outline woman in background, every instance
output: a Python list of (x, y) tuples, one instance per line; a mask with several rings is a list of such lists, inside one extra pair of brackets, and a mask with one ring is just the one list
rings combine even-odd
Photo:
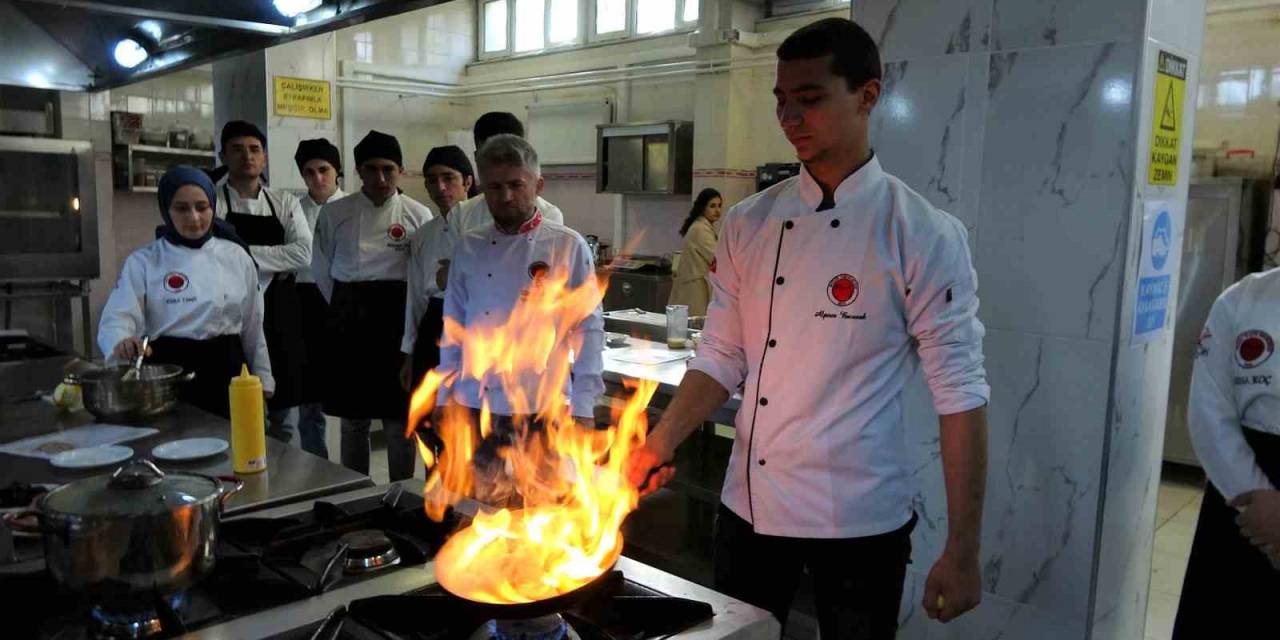
[(667, 304), (687, 305), (691, 316), (705, 316), (710, 299), (711, 291), (707, 277), (713, 261), (717, 240), (717, 232), (714, 223), (721, 218), (723, 201), (719, 192), (711, 188), (705, 188), (698, 195), (680, 230), (685, 242), (673, 279), (674, 283)]
[(275, 389), (263, 329), (263, 299), (258, 287), (257, 267), (248, 250), (226, 222), (214, 219), (216, 200), (213, 184), (202, 170), (179, 165), (169, 170), (159, 183), (158, 198), (163, 225), (157, 229), (157, 238), (129, 255), (101, 314), (97, 344), (113, 363), (133, 360), (139, 353), (142, 335), (150, 335), (150, 362), (176, 364), (196, 374), (195, 379), (182, 385), (180, 399), (225, 418), (229, 415), (228, 384), (245, 363), (260, 379), (268, 397)]

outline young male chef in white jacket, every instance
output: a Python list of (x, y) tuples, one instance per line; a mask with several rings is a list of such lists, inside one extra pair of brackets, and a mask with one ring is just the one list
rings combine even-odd
[(404, 358), (401, 373), (402, 384), (411, 391), (424, 374), (439, 363), (439, 340), (443, 331), (443, 299), (447, 272), (441, 270), (441, 264), (452, 259), (455, 247), (463, 232), (451, 215), (457, 204), (465, 200), (475, 185), (474, 170), (464, 151), (455, 145), (431, 148), (423, 164), (424, 181), (429, 194), (440, 214), (425, 224), (415, 233), (411, 241), (404, 335), (401, 348)]
[(715, 587), (785, 618), (804, 569), (812, 576), (817, 597), (819, 629), (823, 638), (891, 638), (894, 634), (915, 517), (903, 422), (902, 392), (918, 366), (922, 366), (940, 419), (941, 447), (948, 502), (948, 544), (928, 575), (923, 606), (930, 617), (946, 622), (977, 605), (981, 594), (978, 554), (985, 476), (988, 388), (984, 372), (976, 284), (963, 225), (884, 171), (868, 145), (868, 120), (881, 92), (879, 54), (869, 34), (849, 20), (834, 17), (800, 28), (779, 47), (775, 91), (777, 120), (805, 168), (801, 174), (742, 201), (725, 215), (711, 275), (713, 293), (702, 341), (676, 394), (644, 446), (629, 460), (629, 479), (646, 491), (669, 480), (675, 447), (744, 384), (735, 442), (724, 485), (716, 532)]
[(1247, 276), (1221, 294), (1214, 304), (1197, 344), (1189, 398), (1188, 425), (1194, 449), (1208, 477), (1173, 632), (1174, 639), (1272, 637), (1262, 629), (1274, 629), (1273, 610), (1280, 596), (1280, 469), (1280, 357), (1275, 354), (1275, 337), (1280, 335), (1280, 268)]
[[(519, 300), (543, 278), (553, 280), (565, 279), (569, 288), (596, 287), (593, 259), (584, 239), (574, 231), (545, 218), (535, 203), (543, 185), (537, 153), (529, 143), (518, 136), (505, 134), (492, 137), (476, 152), (481, 191), (494, 220), (468, 233), (459, 241), (445, 291), (444, 318), (460, 325), (464, 331), (503, 325)], [(439, 365), (434, 369), (446, 378), (436, 395), (437, 408), (452, 402), (477, 411), (485, 404), (497, 418), (489, 441), (475, 452), (478, 467), (485, 452), (512, 442), (520, 426), (508, 419), (523, 420), (496, 375), (475, 378), (462, 370), (462, 345), (446, 334), (441, 342)], [(598, 304), (593, 312), (570, 327), (559, 344), (564, 349), (573, 348), (574, 358), (564, 392), (574, 417), (590, 424), (596, 399), (603, 391), (603, 318)], [(539, 377), (533, 376), (521, 381), (521, 393), (533, 404), (538, 396)], [(532, 413), (542, 413), (546, 407), (531, 406)], [(568, 357), (567, 351), (549, 357)], [(433, 424), (441, 417), (437, 410)], [(525, 423), (534, 430), (538, 425)]]
[(268, 404), (267, 434), (286, 442), (291, 440), (291, 429), (287, 422), (290, 410), (301, 402), (302, 380), (306, 355), (300, 329), (301, 324), (300, 305), (295, 285), (295, 271), (310, 266), (312, 234), (298, 199), (290, 193), (268, 188), (261, 179), (267, 164), (266, 137), (258, 127), (246, 121), (232, 121), (224, 125), (221, 135), (222, 159), (228, 174), (215, 185), (218, 193), (217, 216), (227, 221), (248, 245), (258, 266), (260, 281), (264, 294), (264, 327), (276, 381), (276, 392)]
[[(307, 352), (307, 367), (303, 374), (301, 403), (298, 407), (298, 429), (302, 449), (328, 460), (329, 454), (325, 437), (326, 422), (323, 410), (323, 398), (326, 383), (321, 358), (327, 344), (326, 327), (329, 306), (315, 282), (309, 262), (305, 267), (296, 271), (301, 321), (300, 329)], [(314, 233), (320, 210), (324, 204), (341, 199), (347, 195), (339, 186), (337, 180), (343, 174), (339, 149), (325, 138), (301, 140), (293, 158), (307, 187), (307, 193), (299, 199), (309, 229)]]
[(389, 477), (391, 482), (412, 477), (417, 449), (405, 436), (409, 397), (399, 380), (410, 237), (432, 216), (427, 208), (397, 190), (403, 172), (401, 147), (395, 137), (373, 130), (355, 146), (355, 157), (362, 184), (361, 191), (323, 206), (317, 223), (312, 270), (317, 285), (329, 303), (329, 342), (326, 371), (331, 387), (324, 400), (324, 412), (341, 418), (341, 462), (349, 468), (367, 474), (369, 467), (371, 419), (380, 419), (386, 435)]

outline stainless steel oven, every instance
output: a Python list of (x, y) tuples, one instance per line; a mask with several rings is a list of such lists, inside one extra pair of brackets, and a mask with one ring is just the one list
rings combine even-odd
[(89, 279), (98, 277), (100, 272), (92, 146), (90, 142), (0, 135), (0, 280), (13, 281), (20, 280)]

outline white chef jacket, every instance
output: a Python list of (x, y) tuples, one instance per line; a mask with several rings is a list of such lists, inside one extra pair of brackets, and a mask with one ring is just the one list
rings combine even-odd
[(1280, 336), (1280, 268), (1249, 275), (1222, 293), (1214, 303), (1198, 342), (1189, 396), (1188, 425), (1194, 450), (1209, 478), (1228, 501), (1252, 490), (1275, 489), (1256, 463), (1255, 456), (1244, 437), (1242, 427), (1280, 436), (1280, 357), (1275, 356), (1274, 336)]
[[(299, 198), (303, 213), (306, 219), (309, 230), (314, 234), (320, 211), (324, 203), (316, 203), (308, 192)], [(295, 271), (297, 283), (314, 283), (315, 281), (312, 275), (310, 261), (305, 265)], [(339, 200), (347, 195), (341, 188), (337, 188), (325, 203)]]
[(436, 277), (439, 270), (439, 260), (452, 259), (455, 248), (463, 234), (458, 224), (451, 224), (452, 214), (433, 218), (415, 232), (410, 244), (405, 326), (401, 349), (403, 353), (412, 354), (417, 340), (417, 330), (427, 310), (429, 298), (444, 299), (444, 292), (437, 286)]
[(836, 187), (833, 207), (819, 212), (823, 192), (807, 171), (740, 202), (725, 215), (711, 275), (713, 293), (701, 345), (688, 368), (704, 372), (732, 392), (745, 383), (743, 404), (736, 417), (737, 432), (722, 495), (723, 503), (762, 534), (806, 538), (844, 538), (874, 535), (898, 529), (911, 519), (911, 494), (901, 395), (918, 364), (922, 365), (938, 414), (957, 414), (984, 405), (989, 397), (981, 347), (984, 329), (977, 317), (976, 280), (962, 224), (886, 173), (875, 157)]
[[(469, 328), (503, 325), (523, 292), (533, 283), (534, 267), (540, 263), (546, 267), (550, 278), (564, 277), (567, 270), (569, 287), (596, 286), (593, 260), (584, 239), (572, 229), (546, 219), (519, 234), (507, 234), (497, 230), (492, 222), (466, 234), (456, 248), (445, 292), (444, 317)], [(571, 329), (563, 342), (575, 351), (570, 380), (566, 381), (565, 396), (570, 400), (573, 416), (592, 418), (595, 401), (603, 392), (603, 318), (599, 305), (593, 313)], [(441, 339), (440, 363), (435, 370), (447, 377), (437, 396), (437, 405), (444, 406), (449, 399), (471, 408), (482, 408), (481, 397), (486, 398), (492, 413), (511, 416), (513, 410), (496, 375), (479, 379), (458, 375), (463, 355), (461, 346), (446, 336)], [(533, 404), (541, 376), (535, 373), (520, 383), (526, 397)], [(552, 361), (567, 354), (552, 354)]]
[(250, 251), (258, 265), (260, 286), (265, 290), (277, 273), (287, 273), (303, 268), (310, 264), (313, 238), (302, 207), (297, 197), (285, 191), (273, 190), (262, 184), (255, 199), (245, 199), (230, 185), (225, 177), (216, 184), (217, 200), (216, 215), (224, 220), (230, 212), (261, 216), (272, 216), (272, 204), (284, 231), (284, 245), (250, 245)]
[(335, 281), (353, 282), (406, 279), (411, 236), (433, 216), (425, 206), (402, 193), (391, 196), (380, 206), (376, 206), (362, 191), (325, 204), (318, 219), (312, 257), (312, 274), (325, 299), (330, 300)]
[[(463, 231), (467, 232), (481, 228), (492, 222), (492, 216), (484, 196), (480, 194), (456, 204), (451, 215), (461, 227)], [(543, 220), (550, 221), (564, 226), (562, 210), (538, 196), (535, 202), (535, 208), (542, 213)]]
[(146, 334), (155, 337), (165, 336), (200, 340), (238, 334), (251, 370), (260, 378), (265, 392), (275, 389), (263, 328), (263, 302), (253, 261), (242, 247), (231, 241), (213, 237), (198, 249), (177, 245), (163, 239), (153, 240), (129, 255), (102, 311), (98, 332), (98, 346), (111, 361), (111, 352), (121, 340)]

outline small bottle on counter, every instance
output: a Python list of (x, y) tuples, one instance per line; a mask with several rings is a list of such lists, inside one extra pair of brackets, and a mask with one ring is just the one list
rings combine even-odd
[(263, 388), (259, 377), (249, 373), (247, 365), (243, 365), (241, 374), (231, 379), (229, 391), (231, 426), (231, 445), (233, 457), (234, 472), (238, 474), (258, 473), (267, 469), (266, 453)]

